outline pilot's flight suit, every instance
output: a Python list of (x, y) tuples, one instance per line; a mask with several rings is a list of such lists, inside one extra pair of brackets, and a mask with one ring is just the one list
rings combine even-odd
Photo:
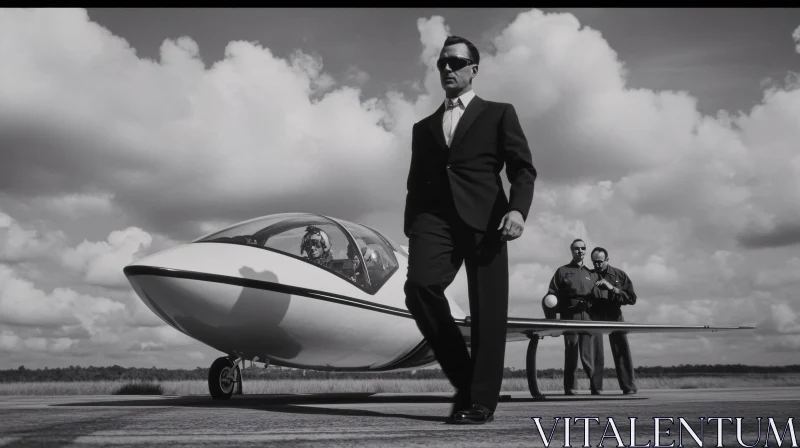
[[(551, 279), (547, 294), (554, 294), (558, 299), (557, 309), (562, 320), (592, 320), (589, 313), (592, 299), (592, 292), (598, 277), (593, 271), (584, 266), (572, 262), (558, 268)], [(590, 389), (594, 395), (603, 389), (603, 371), (604, 361), (603, 356), (602, 333), (574, 333), (564, 335), (565, 351), (564, 384), (565, 393), (569, 394), (575, 390), (576, 384), (575, 375), (578, 366), (577, 359), (579, 354), (585, 372), (590, 381)]]
[[(637, 298), (631, 280), (624, 271), (608, 265), (605, 272), (596, 271), (600, 278), (607, 280), (611, 285), (620, 289), (619, 293), (600, 289), (595, 287), (593, 291), (595, 298), (590, 313), (592, 320), (624, 322), (621, 309), (621, 305), (634, 305)], [(631, 354), (626, 332), (611, 332), (608, 337), (614, 361), (620, 389), (626, 394), (635, 393), (637, 389), (634, 383), (634, 371)]]

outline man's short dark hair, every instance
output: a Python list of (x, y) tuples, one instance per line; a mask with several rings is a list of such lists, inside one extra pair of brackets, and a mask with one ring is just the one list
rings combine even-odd
[(571, 244), (570, 242), (570, 248), (572, 248), (575, 243), (578, 242), (583, 242), (585, 246), (586, 243), (582, 240), (583, 239), (577, 238), (573, 240)]
[(592, 250), (591, 255), (592, 257), (594, 254), (595, 253), (600, 252), (604, 254), (606, 261), (608, 258), (608, 253), (606, 249), (601, 247), (596, 247)]
[(449, 46), (457, 44), (462, 43), (466, 45), (470, 53), (470, 57), (473, 62), (478, 65), (480, 61), (480, 55), (478, 49), (468, 40), (464, 38), (457, 36), (448, 36), (444, 43), (443, 48)]

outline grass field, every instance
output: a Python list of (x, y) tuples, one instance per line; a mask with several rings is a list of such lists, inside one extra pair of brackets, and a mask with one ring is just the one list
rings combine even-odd
[[(244, 394), (341, 393), (345, 392), (398, 393), (453, 392), (449, 384), (445, 379), (408, 380), (384, 379), (282, 380), (248, 380), (245, 375), (243, 386)], [(26, 382), (0, 383), (0, 395), (110, 395), (120, 393), (137, 394), (158, 394), (159, 389), (163, 395), (208, 395), (207, 381), (192, 380), (184, 381), (140, 382), (130, 381), (56, 382)], [(678, 389), (800, 386), (800, 374), (750, 374), (744, 375), (670, 377), (653, 377), (637, 378), (638, 389)], [(563, 390), (563, 379), (559, 377), (539, 378), (538, 382), (541, 392), (559, 392)], [(528, 391), (525, 378), (506, 378), (503, 383), (503, 391)], [(619, 387), (615, 377), (606, 377), (603, 388), (607, 391), (618, 391)], [(588, 391), (588, 380), (580, 377), (578, 384), (580, 389)]]

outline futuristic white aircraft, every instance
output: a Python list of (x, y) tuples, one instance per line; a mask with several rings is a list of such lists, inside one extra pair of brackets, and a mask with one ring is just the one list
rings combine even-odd
[[(435, 358), (406, 307), (403, 289), (408, 255), (403, 248), (372, 228), (321, 215), (304, 213), (286, 213), (266, 216), (243, 222), (185, 244), (145, 257), (125, 267), (124, 272), (137, 294), (154, 313), (177, 330), (228, 355), (214, 360), (209, 372), (209, 390), (214, 399), (228, 399), (241, 383), (240, 365), (246, 360), (313, 370), (373, 372), (417, 368), (435, 363)], [(570, 331), (591, 330), (605, 333), (622, 330), (629, 332), (674, 332), (748, 329), (753, 327), (716, 327), (552, 320), (508, 317), (507, 341), (525, 340), (532, 336), (558, 336)], [(301, 243), (310, 225), (326, 232), (332, 260), (327, 266), (314, 263), (305, 255)], [(470, 319), (456, 303), (450, 301), (451, 311), (469, 344)]]

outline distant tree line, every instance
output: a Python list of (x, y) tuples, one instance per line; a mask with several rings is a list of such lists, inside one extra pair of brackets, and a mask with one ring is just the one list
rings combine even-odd
[[(88, 366), (90, 367), (73, 366), (61, 368), (28, 369), (21, 365), (16, 369), (0, 370), (0, 382), (5, 383), (13, 382), (78, 381), (122, 380), (129, 381), (202, 380), (207, 380), (208, 368), (183, 369), (147, 368), (127, 368), (115, 365), (103, 367)], [(307, 370), (272, 366), (267, 368), (254, 366), (245, 368), (244, 375), (252, 379), (372, 379), (376, 378), (395, 379), (427, 379), (446, 378), (439, 368), (420, 369), (411, 371), (365, 373), (359, 372), (334, 372)], [(675, 366), (636, 367), (635, 372), (638, 377), (687, 376), (702, 376), (800, 373), (800, 365), (774, 366), (722, 365), (682, 365)], [(526, 370), (507, 367), (504, 373), (504, 378), (525, 378), (527, 374)], [(563, 369), (543, 369), (538, 371), (538, 377), (543, 378), (563, 376)], [(605, 368), (605, 374), (611, 378), (615, 375), (614, 368)], [(579, 368), (578, 377), (583, 376), (583, 371)]]

